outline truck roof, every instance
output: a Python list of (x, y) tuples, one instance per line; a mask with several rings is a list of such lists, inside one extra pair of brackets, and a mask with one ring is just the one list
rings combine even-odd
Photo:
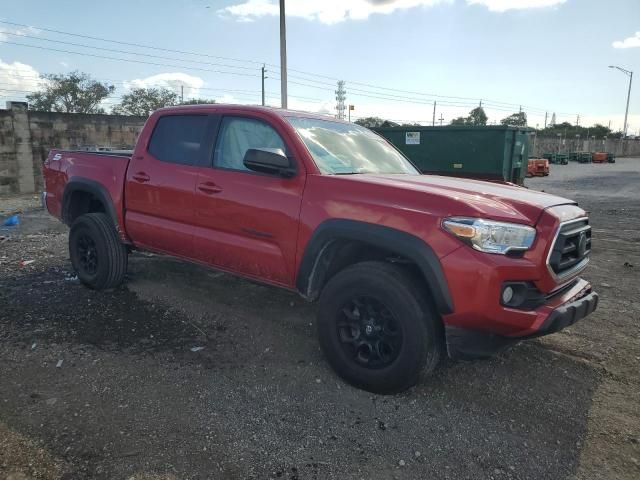
[(161, 108), (155, 112), (164, 114), (173, 112), (178, 113), (197, 112), (220, 113), (265, 113), (282, 117), (291, 116), (315, 118), (340, 122), (345, 122), (327, 114), (314, 113), (296, 110), (256, 105), (226, 104), (200, 104), (196, 105), (181, 105)]

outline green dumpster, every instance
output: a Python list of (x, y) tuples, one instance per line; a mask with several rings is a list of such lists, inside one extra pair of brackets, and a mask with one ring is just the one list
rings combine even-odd
[(578, 152), (578, 162), (581, 163), (591, 163), (592, 161), (592, 153), (590, 152)]
[(610, 163), (615, 163), (615, 155), (612, 153), (607, 153), (607, 162)]
[(435, 127), (412, 126), (408, 127), (393, 127), (371, 128), (376, 132), (388, 140), (401, 151), (424, 173), (507, 181), (521, 184), (527, 171), (527, 165), (529, 153), (529, 135), (530, 129), (518, 127), (496, 126), (457, 126)]
[(572, 154), (566, 153), (545, 153), (542, 158), (549, 160), (549, 163), (552, 164), (567, 165), (570, 158)]

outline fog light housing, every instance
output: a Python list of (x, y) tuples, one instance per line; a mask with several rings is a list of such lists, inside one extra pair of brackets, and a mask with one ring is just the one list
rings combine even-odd
[(545, 303), (546, 298), (544, 294), (537, 289), (533, 283), (524, 281), (510, 281), (503, 283), (500, 293), (500, 304), (506, 307), (524, 310), (533, 310), (541, 305)]
[(508, 305), (512, 300), (514, 295), (514, 291), (512, 287), (508, 285), (506, 286), (505, 286), (502, 292), (501, 299), (502, 297), (502, 302), (504, 305)]

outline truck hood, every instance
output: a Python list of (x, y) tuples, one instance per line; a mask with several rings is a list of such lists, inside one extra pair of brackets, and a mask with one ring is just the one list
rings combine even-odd
[(478, 180), (432, 175), (395, 175), (357, 174), (344, 177), (357, 182), (365, 182), (405, 190), (412, 190), (419, 193), (445, 197), (458, 201), (451, 204), (459, 206), (459, 211), (448, 211), (445, 215), (465, 215), (535, 225), (544, 209), (559, 205), (576, 205), (575, 201), (549, 194), (532, 190), (522, 187)]

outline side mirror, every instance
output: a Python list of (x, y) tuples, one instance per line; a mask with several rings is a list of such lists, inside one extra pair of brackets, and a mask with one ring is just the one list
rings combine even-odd
[(291, 177), (295, 174), (295, 170), (292, 166), (291, 162), (281, 149), (273, 149), (266, 148), (262, 149), (248, 149), (245, 154), (243, 161), (244, 165), (250, 170), (263, 173), (278, 175), (285, 177)]

